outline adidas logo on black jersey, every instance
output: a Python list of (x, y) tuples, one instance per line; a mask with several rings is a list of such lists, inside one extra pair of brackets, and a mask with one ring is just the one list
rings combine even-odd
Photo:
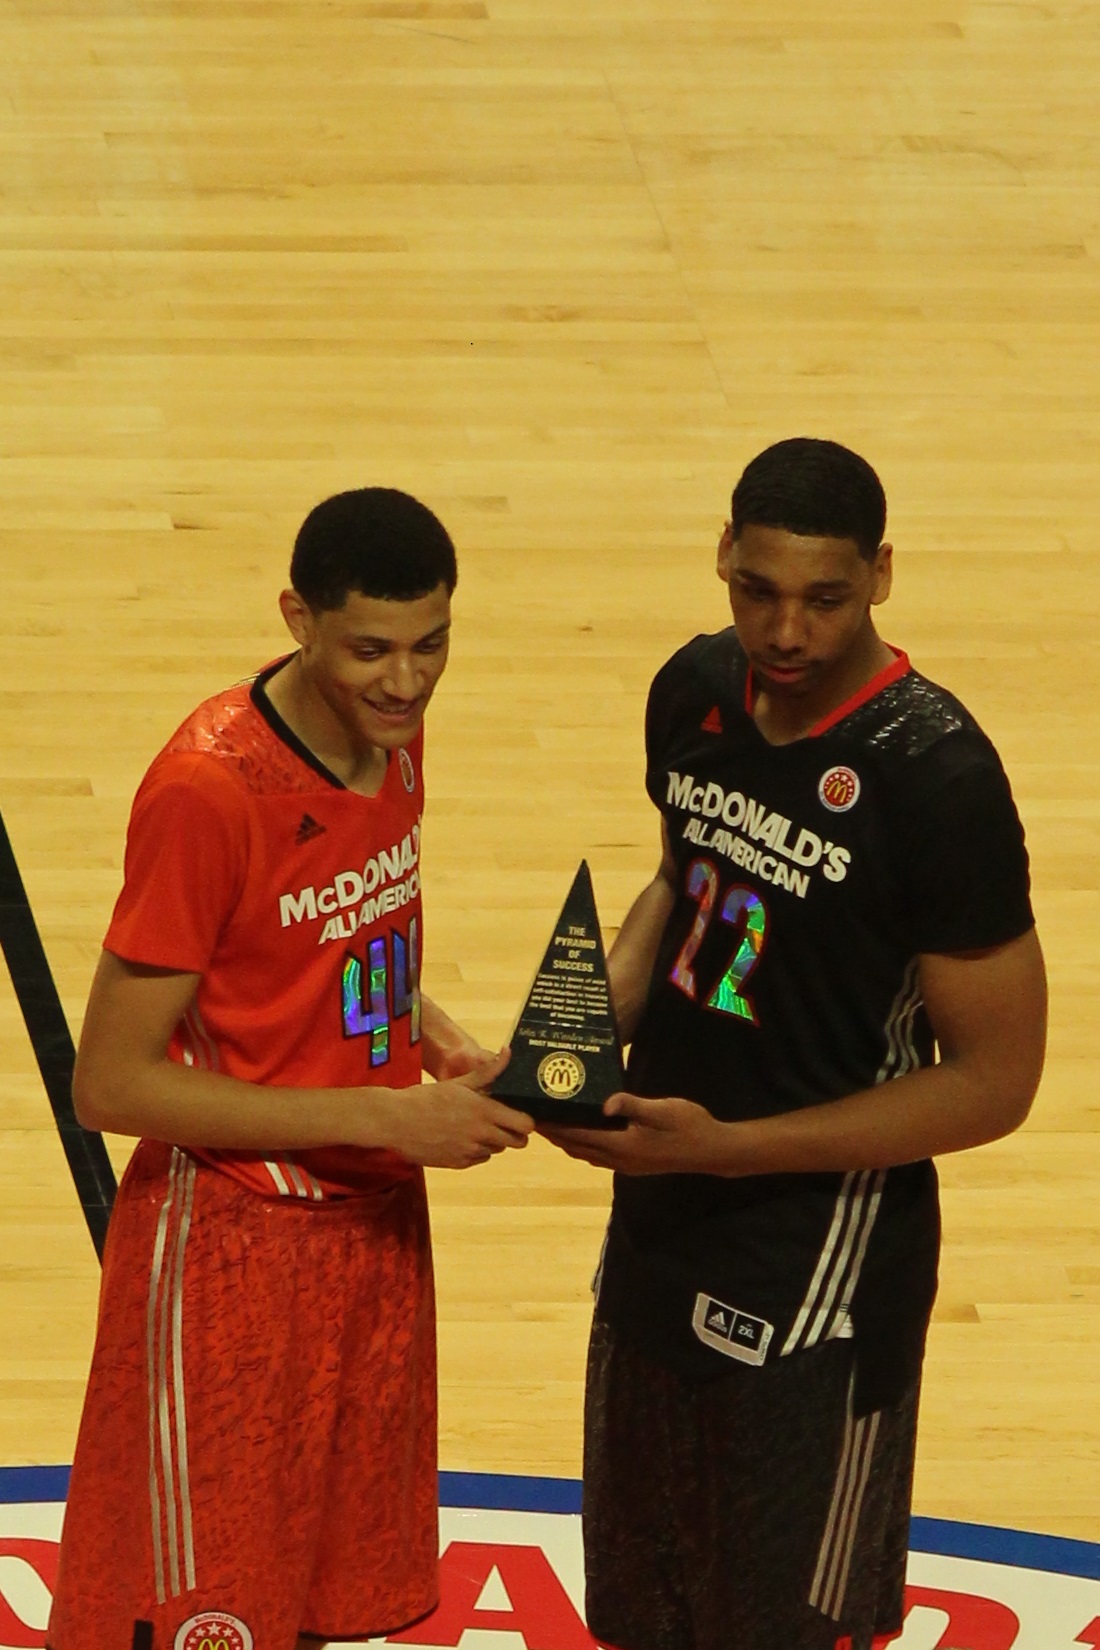
[(296, 845), (302, 845), (326, 832), (327, 827), (315, 820), (308, 813), (303, 815), (296, 833), (295, 840)]
[(729, 1357), (758, 1366), (764, 1362), (774, 1331), (773, 1326), (765, 1320), (731, 1307), (703, 1293), (699, 1293), (696, 1298), (692, 1321), (693, 1330), (700, 1341)]

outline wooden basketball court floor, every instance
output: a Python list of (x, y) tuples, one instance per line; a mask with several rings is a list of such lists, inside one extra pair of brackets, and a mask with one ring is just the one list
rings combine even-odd
[[(1100, 17), (1076, 0), (912, 0), (898, 6), (831, 0), (82, 0), (12, 0), (0, 19), (0, 631), (0, 799), (74, 1032), (119, 878), (127, 805), (145, 764), (191, 705), (281, 649), (276, 603), (295, 526), (320, 496), (367, 481), (407, 487), (437, 508), (461, 548), (453, 663), (430, 713), (425, 864), (429, 989), (486, 1041), (502, 1041), (580, 856), (588, 855), (609, 933), (656, 862), (657, 821), (642, 792), (641, 715), (650, 674), (682, 639), (725, 622), (711, 558), (734, 478), (756, 449), (786, 434), (827, 434), (867, 453), (887, 484), (899, 572), (883, 631), (971, 706), (1003, 751), (1026, 823), (1053, 992), (1050, 1062), (1033, 1118), (1017, 1137), (943, 1163), (947, 1247), (927, 1369), (918, 1512), (1100, 1539), (1098, 1080), (1100, 1076), (1100, 667), (1097, 663), (1100, 321)], [(588, 1290), (608, 1201), (606, 1179), (539, 1144), (476, 1172), (432, 1175), (441, 1313), (443, 1466), (575, 1476)], [(0, 1464), (69, 1461), (93, 1326), (97, 1271), (7, 979), (0, 981)]]

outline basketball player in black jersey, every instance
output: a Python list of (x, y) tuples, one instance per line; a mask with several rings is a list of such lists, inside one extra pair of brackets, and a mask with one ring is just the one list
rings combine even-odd
[(963, 706), (879, 637), (871, 616), (890, 591), (883, 488), (865, 460), (830, 441), (781, 441), (751, 461), (735, 490), (717, 567), (729, 590), (734, 626), (688, 643), (656, 674), (647, 709), (647, 789), (663, 820), (659, 872), (631, 908), (609, 958), (614, 1000), (630, 1053), (627, 1088), (606, 1106), (630, 1122), (625, 1132), (551, 1131), (566, 1151), (616, 1171), (613, 1208), (598, 1288), (586, 1403), (585, 1534), (589, 1626), (602, 1642), (628, 1650), (869, 1650), (900, 1631), (920, 1365), (935, 1288), (939, 1235), (934, 1155), (990, 1142), (1024, 1121), (1040, 1077), (1045, 1033), (1045, 977), (1031, 912), (1023, 834), (997, 753)]

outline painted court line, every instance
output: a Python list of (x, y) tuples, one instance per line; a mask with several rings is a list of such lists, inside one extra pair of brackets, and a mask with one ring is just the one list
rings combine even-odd
[[(914, 1516), (911, 1527), (910, 1551), (1002, 1564), (1046, 1572), (1100, 1580), (1100, 1544), (1000, 1527)], [(581, 1486), (578, 1479), (444, 1471), (440, 1473), (440, 1502), (445, 1507), (509, 1511), (575, 1514), (581, 1511)], [(68, 1466), (0, 1467), (0, 1504), (65, 1501), (69, 1476)]]

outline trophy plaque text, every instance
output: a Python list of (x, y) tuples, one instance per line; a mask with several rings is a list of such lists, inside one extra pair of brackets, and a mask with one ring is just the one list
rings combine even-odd
[(493, 1095), (540, 1121), (583, 1127), (624, 1128), (625, 1120), (603, 1116), (603, 1101), (625, 1086), (622, 1050), (610, 998), (606, 962), (588, 864), (582, 861), (512, 1036), (510, 1062), (491, 1089)]

